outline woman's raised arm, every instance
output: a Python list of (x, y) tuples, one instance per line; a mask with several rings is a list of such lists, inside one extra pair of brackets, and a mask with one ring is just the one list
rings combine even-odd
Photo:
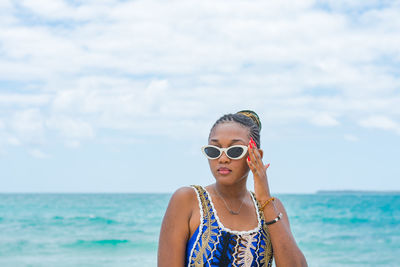
[(185, 263), (186, 244), (189, 237), (189, 221), (191, 217), (194, 205), (194, 201), (197, 201), (195, 191), (189, 187), (182, 187), (173, 194), (171, 198), (165, 214), (163, 220), (160, 232), (158, 252), (158, 266), (161, 267), (166, 266), (170, 267), (177, 266), (182, 267)]
[(299, 248), (291, 232), (288, 217), (285, 208), (279, 199), (272, 201), (266, 171), (270, 164), (264, 165), (262, 161), (263, 153), (262, 149), (257, 149), (256, 143), (251, 139), (249, 146), (249, 157), (247, 162), (253, 174), (256, 199), (264, 206), (263, 209), (264, 217), (267, 222), (274, 220), (280, 212), (283, 215), (281, 220), (268, 226), (268, 230), (270, 234), (276, 266), (279, 267), (283, 266), (298, 267), (304, 267), (308, 266), (304, 255)]

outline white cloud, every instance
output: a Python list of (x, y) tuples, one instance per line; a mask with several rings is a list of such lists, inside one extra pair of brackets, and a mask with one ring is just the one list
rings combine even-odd
[(317, 1), (321, 4), (325, 4), (328, 7), (335, 11), (356, 11), (361, 9), (363, 11), (376, 8), (381, 8), (385, 6), (390, 6), (390, 4), (392, 4), (396, 5), (396, 1), (368, 0), (354, 0), (350, 2), (343, 0), (321, 0)]
[[(356, 1), (349, 5), (341, 1), (313, 1), (309, 0), (286, 2), (254, 1), (250, 2), (236, 1), (168, 1), (145, 0), (131, 1), (89, 1), (75, 3), (59, 0), (22, 1), (17, 5), (8, 1), (0, 4), (7, 19), (0, 18), (0, 79), (17, 82), (13, 85), (0, 84), (0, 89), (7, 88), (0, 95), (0, 113), (4, 119), (3, 128), (23, 143), (39, 140), (50, 131), (57, 131), (68, 147), (77, 147), (83, 140), (98, 137), (103, 129), (126, 131), (132, 135), (152, 133), (171, 136), (200, 133), (220, 114), (251, 107), (263, 115), (262, 119), (278, 132), (279, 126), (308, 122), (318, 126), (337, 126), (342, 121), (358, 122), (370, 114), (382, 114), (394, 123), (400, 118), (400, 77), (395, 73), (400, 60), (400, 8), (398, 4), (386, 2), (384, 6), (377, 7), (377, 1)], [(20, 5), (30, 16), (16, 16)], [(398, 129), (386, 122), (381, 129)], [(370, 127), (368, 122), (362, 121), (361, 126)]]
[(50, 155), (38, 149), (32, 149), (28, 151), (30, 152), (29, 153), (32, 157), (40, 159), (44, 159), (50, 157)]
[(21, 141), (17, 138), (13, 136), (9, 136), (7, 139), (7, 144), (8, 144), (12, 145), (17, 146), (21, 145)]
[(66, 140), (65, 143), (66, 147), (73, 148), (78, 148), (80, 146), (80, 142), (76, 140)]
[(79, 119), (75, 119), (67, 117), (52, 117), (46, 121), (46, 126), (50, 129), (55, 129), (59, 131), (61, 135), (67, 138), (75, 139), (86, 138), (91, 138), (95, 136), (94, 130), (90, 124), (86, 122)]
[(43, 116), (39, 109), (26, 109), (20, 110), (15, 112), (12, 117), (11, 122), (11, 128), (17, 135), (18, 139), (19, 139), (26, 143), (35, 144), (39, 144), (43, 143), (45, 131), (43, 123)]
[(17, 105), (20, 106), (26, 106), (30, 107), (35, 106), (42, 106), (48, 104), (50, 100), (50, 96), (46, 94), (47, 95), (41, 94), (34, 95), (32, 94), (17, 94), (13, 93), (9, 94), (3, 94), (5, 93), (1, 94), (0, 95), (0, 104), (2, 107), (13, 106)]
[(11, 1), (7, 0), (4, 0), (0, 1), (0, 10), (6, 10), (11, 8), (12, 6)]
[(85, 1), (85, 3), (78, 4), (72, 5), (71, 4), (61, 0), (37, 0), (34, 2), (27, 0), (23, 0), (20, 4), (26, 8), (31, 10), (35, 14), (39, 16), (47, 19), (56, 21), (61, 20), (70, 19), (78, 21), (84, 21), (90, 19), (95, 19), (101, 16), (106, 16), (109, 9), (113, 3), (114, 5), (116, 1)]
[[(162, 72), (167, 73), (189, 73), (209, 71), (214, 72), (239, 72), (243, 62), (268, 63), (278, 66), (284, 64), (298, 64), (312, 67), (315, 61), (343, 60), (344, 66), (357, 61), (373, 59), (376, 54), (373, 50), (380, 45), (377, 41), (371, 40), (371, 35), (351, 29), (347, 16), (340, 14), (332, 14), (310, 9), (313, 1), (302, 1), (292, 6), (261, 1), (249, 3), (233, 2), (228, 5), (224, 2), (212, 3), (214, 7), (210, 13), (210, 1), (200, 5), (178, 2), (142, 1), (108, 4), (106, 16), (98, 7), (103, 5), (89, 3), (74, 7), (59, 1), (43, 1), (47, 3), (25, 1), (38, 17), (65, 19), (79, 13), (84, 7), (92, 12), (83, 16), (87, 22), (75, 28), (62, 30), (63, 35), (51, 30), (51, 27), (13, 27), (4, 34), (5, 46), (9, 54), (17, 58), (30, 57), (30, 64), (37, 66), (36, 74), (45, 75), (50, 66), (53, 72), (65, 71), (69, 73), (87, 68), (109, 68), (136, 73)], [(287, 18), (272, 14), (277, 13), (281, 15), (294, 15)], [(382, 37), (396, 37), (387, 32)]]
[(19, 146), (22, 144), (20, 140), (17, 137), (13, 136), (12, 136), (0, 128), (0, 150), (2, 150), (7, 146), (11, 145), (12, 146)]
[(360, 120), (359, 124), (364, 127), (371, 128), (381, 129), (384, 130), (393, 131), (397, 133), (398, 134), (400, 134), (400, 124), (396, 122), (390, 118), (383, 116), (371, 116), (367, 118), (366, 119)]
[(336, 126), (340, 124), (338, 120), (337, 120), (332, 116), (328, 114), (316, 114), (311, 120), (312, 123), (318, 126)]
[(357, 136), (350, 134), (346, 134), (345, 136), (344, 134), (344, 139), (347, 141), (354, 142), (359, 141), (359, 138)]

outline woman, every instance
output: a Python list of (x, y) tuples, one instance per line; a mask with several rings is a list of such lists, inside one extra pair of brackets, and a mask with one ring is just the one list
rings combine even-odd
[[(305, 258), (296, 243), (290, 229), (288, 218), (284, 207), (280, 200), (271, 196), (266, 173), (269, 164), (264, 165), (262, 161), (263, 152), (260, 148), (260, 136), (261, 124), (256, 112), (246, 110), (233, 114), (227, 114), (218, 119), (211, 129), (208, 141), (208, 145), (202, 148), (203, 152), (208, 159), (211, 171), (215, 179), (215, 183), (204, 188), (200, 186), (184, 187), (177, 190), (172, 196), (162, 223), (160, 235), (158, 257), (158, 266), (272, 266), (272, 259), (275, 258), (276, 266), (308, 266)], [(254, 178), (254, 193), (250, 193), (247, 189), (246, 184), (250, 169)]]

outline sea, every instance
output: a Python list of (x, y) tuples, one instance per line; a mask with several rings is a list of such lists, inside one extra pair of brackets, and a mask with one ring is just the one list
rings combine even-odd
[[(161, 222), (171, 194), (139, 194), (135, 193), (113, 194), (109, 193), (95, 194), (20, 194), (2, 193), (0, 197), (0, 267), (37, 266), (156, 266), (158, 241)], [(306, 257), (309, 266), (400, 266), (400, 193), (342, 192), (322, 192), (313, 194), (281, 194), (277, 195), (285, 205), (295, 239)]]

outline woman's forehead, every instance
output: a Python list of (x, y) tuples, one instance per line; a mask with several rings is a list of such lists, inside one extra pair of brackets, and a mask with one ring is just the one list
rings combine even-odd
[(249, 133), (249, 129), (235, 122), (229, 122), (227, 123), (222, 123), (218, 125), (214, 128), (210, 134), (209, 140), (241, 140), (246, 141), (247, 138), (248, 140)]

